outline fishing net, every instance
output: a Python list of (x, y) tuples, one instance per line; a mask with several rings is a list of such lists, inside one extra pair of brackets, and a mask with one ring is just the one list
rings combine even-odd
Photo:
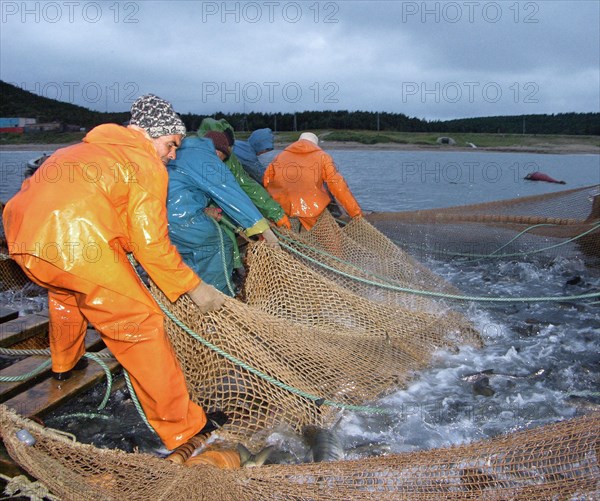
[(17, 291), (21, 290), (26, 286), (31, 283), (20, 267), (10, 258), (3, 224), (1, 217), (4, 209), (4, 203), (0, 201), (0, 292), (10, 290)]
[[(325, 424), (335, 408), (354, 408), (382, 396), (385, 392), (406, 384), (413, 373), (426, 366), (438, 348), (452, 349), (465, 344), (481, 345), (479, 335), (462, 315), (444, 315), (372, 302), (345, 289), (323, 277), (283, 251), (271, 249), (262, 242), (249, 248), (249, 272), (246, 284), (246, 304), (230, 299), (223, 310), (200, 316), (186, 295), (171, 305), (155, 286), (154, 295), (162, 305), (168, 305), (167, 331), (186, 374), (191, 395), (209, 409), (217, 407), (231, 415), (231, 422), (224, 427), (223, 434), (237, 440), (247, 440), (253, 433), (284, 423), (298, 429), (307, 424)], [(180, 321), (197, 336), (191, 335), (175, 321)]]
[[(311, 231), (294, 234), (280, 230), (284, 248), (302, 262), (346, 289), (375, 302), (385, 302), (405, 307), (417, 311), (426, 311), (435, 315), (449, 314), (448, 309), (438, 302), (434, 302), (428, 297), (427, 292), (444, 293), (458, 293), (459, 291), (402, 250), (363, 218), (355, 218), (342, 228), (329, 213), (325, 212)], [(418, 290), (424, 294), (414, 294)]]
[(0, 252), (0, 291), (15, 290), (20, 290), (30, 283), (29, 280), (20, 267), (11, 259), (7, 252)]
[(369, 221), (415, 257), (438, 255), (446, 258), (495, 259), (509, 258), (524, 259), (563, 257), (579, 257), (596, 266), (600, 258), (600, 185), (587, 187), (516, 199), (439, 209), (390, 213), (375, 213), (368, 216)]
[[(454, 350), (466, 344), (481, 346), (480, 335), (459, 308), (447, 300), (461, 292), (435, 274), (361, 217), (342, 228), (327, 212), (310, 232), (280, 232), (283, 250), (271, 249), (262, 242), (250, 245), (247, 251), (248, 276), (240, 300), (228, 299), (223, 309), (201, 316), (186, 295), (171, 304), (153, 284), (149, 285), (158, 302), (165, 307), (167, 331), (185, 373), (191, 397), (207, 409), (223, 409), (231, 419), (218, 433), (224, 448), (240, 442), (255, 451), (264, 446), (268, 431), (285, 424), (298, 432), (304, 424), (331, 425), (340, 409), (375, 412), (375, 401), (387, 393), (405, 386), (416, 373), (429, 365), (437, 349)], [(53, 493), (65, 499), (355, 499), (479, 498), (501, 499), (594, 498), (600, 495), (599, 413), (461, 446), (350, 461), (223, 470), (208, 466), (185, 467), (146, 454), (100, 449), (84, 444), (25, 419), (3, 406), (0, 410), (0, 431), (10, 455)], [(367, 217), (404, 245), (442, 253), (507, 255), (522, 252), (584, 254), (593, 260), (598, 250), (597, 187), (546, 196), (439, 211), (424, 211), (396, 217), (374, 214)], [(16, 437), (23, 428), (35, 438), (35, 445), (27, 445)], [(520, 219), (522, 213), (535, 219)]]
[[(600, 412), (589, 415), (462, 446), (356, 460), (296, 465), (271, 465), (254, 468), (224, 470), (209, 466), (184, 467), (147, 454), (132, 454), (121, 451), (101, 449), (74, 441), (64, 435), (22, 418), (4, 406), (0, 406), (0, 426), (2, 437), (11, 456), (31, 474), (62, 499), (108, 500), (188, 499), (229, 500), (298, 499), (521, 499), (525, 500), (568, 499), (597, 499), (600, 494)], [(36, 442), (29, 446), (16, 437), (21, 430), (27, 430)]]

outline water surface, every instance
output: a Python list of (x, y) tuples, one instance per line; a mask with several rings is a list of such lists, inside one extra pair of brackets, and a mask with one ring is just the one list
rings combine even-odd
[[(400, 390), (373, 404), (390, 410), (386, 416), (341, 412), (336, 428), (348, 450), (367, 441), (386, 443), (394, 453), (463, 443), (575, 416), (597, 406), (600, 383), (600, 305), (589, 302), (574, 301), (562, 304), (552, 303), (518, 302), (493, 306), (476, 303), (460, 305), (484, 336), (484, 349), (463, 348), (457, 353), (439, 352), (431, 367), (419, 374), (408, 388)], [(330, 152), (362, 207), (370, 211), (402, 211), (477, 203), (547, 193), (600, 183), (600, 155), (554, 155), (472, 152), (338, 150)], [(557, 255), (531, 260), (509, 259), (475, 263), (462, 259), (442, 260), (437, 256), (419, 255), (430, 268), (469, 294), (515, 297), (568, 294), (576, 295), (600, 291), (600, 274), (597, 268), (588, 266), (581, 259)], [(95, 408), (102, 398), (103, 388), (98, 387), (74, 408), (62, 409), (46, 419), (47, 424), (73, 432), (82, 440), (109, 447), (155, 449), (161, 446), (136, 415), (126, 390), (119, 390), (106, 411), (97, 414)], [(5, 201), (18, 190), (26, 161), (41, 152), (5, 152), (0, 152), (2, 180), (0, 198)], [(543, 377), (518, 379), (502, 377), (490, 378), (493, 395), (485, 396), (474, 392), (473, 385), (462, 380), (466, 374), (487, 369), (515, 375), (525, 375), (543, 368)], [(566, 181), (565, 185), (526, 181), (522, 178), (532, 171), (542, 171), (556, 179)], [(28, 309), (43, 308), (30, 299), (22, 298)], [(90, 416), (82, 417), (81, 412), (89, 412)]]

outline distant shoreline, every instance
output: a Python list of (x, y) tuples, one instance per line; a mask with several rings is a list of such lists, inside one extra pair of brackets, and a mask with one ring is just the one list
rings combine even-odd
[[(431, 145), (396, 143), (388, 143), (366, 144), (354, 142), (328, 141), (324, 139), (319, 145), (325, 150), (368, 150), (375, 151), (379, 150), (392, 151), (418, 151), (422, 150), (431, 151), (486, 151), (516, 153), (559, 154), (600, 154), (600, 147), (582, 144), (522, 146), (502, 146), (473, 148), (469, 147), (442, 145)], [(29, 144), (10, 144), (0, 145), (0, 151), (30, 151), (49, 152), (77, 143), (63, 144), (51, 144), (31, 143)], [(276, 149), (284, 149), (289, 143), (275, 143)]]
[[(473, 152), (480, 151), (532, 153), (547, 154), (600, 154), (600, 147), (580, 144), (562, 145), (516, 146), (506, 146), (480, 147), (476, 148), (452, 145), (429, 145), (405, 143), (388, 143), (366, 144), (355, 142), (345, 142), (327, 141), (320, 141), (320, 146), (325, 150), (370, 150), (374, 151), (378, 150), (395, 151), (442, 151), (447, 152), (456, 151)], [(283, 149), (288, 144), (276, 144), (276, 148)]]
[(60, 144), (55, 144), (29, 143), (27, 144), (8, 144), (0, 145), (0, 151), (30, 151), (51, 152), (57, 149), (72, 145), (78, 143)]

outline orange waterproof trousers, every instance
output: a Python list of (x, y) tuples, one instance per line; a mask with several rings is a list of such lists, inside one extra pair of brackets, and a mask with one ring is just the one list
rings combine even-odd
[(98, 330), (107, 347), (129, 374), (134, 389), (149, 422), (169, 450), (184, 443), (203, 428), (207, 420), (203, 409), (190, 400), (183, 373), (164, 329), (164, 318), (153, 299), (139, 282), (130, 281), (122, 290), (136, 291), (136, 299), (93, 284), (60, 269), (45, 261), (30, 255), (13, 256), (33, 281), (47, 288), (49, 292), (50, 342), (52, 358), (52, 369), (57, 372), (69, 371), (84, 353), (84, 342), (88, 321)]

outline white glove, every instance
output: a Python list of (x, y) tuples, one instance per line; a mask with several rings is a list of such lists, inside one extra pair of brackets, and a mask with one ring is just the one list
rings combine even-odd
[(225, 295), (220, 292), (214, 287), (202, 281), (198, 286), (191, 290), (187, 293), (192, 300), (200, 309), (203, 314), (211, 311), (217, 310), (222, 307), (226, 299)]
[(262, 234), (262, 236), (269, 247), (280, 249), (279, 241), (278, 240), (276, 236), (270, 228), (267, 228)]

